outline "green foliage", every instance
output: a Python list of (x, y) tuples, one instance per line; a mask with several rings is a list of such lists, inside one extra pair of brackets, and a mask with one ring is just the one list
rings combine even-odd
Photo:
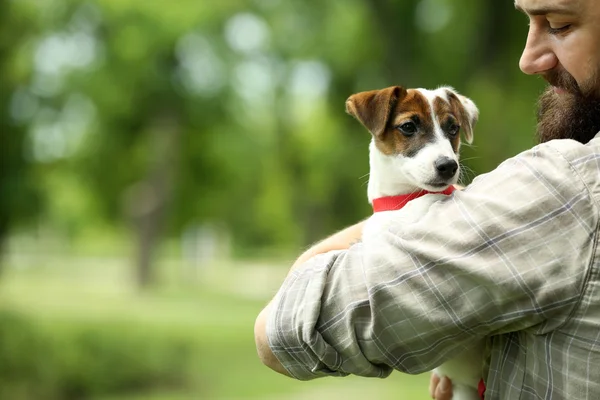
[(35, 179), (34, 170), (24, 157), (24, 151), (26, 140), (26, 131), (24, 126), (16, 122), (9, 114), (14, 107), (11, 99), (26, 83), (30, 74), (29, 60), (23, 49), (30, 49), (29, 34), (32, 29), (26, 22), (28, 15), (27, 10), (14, 10), (10, 2), (0, 2), (0, 9), (0, 254), (6, 236), (11, 229), (20, 223), (31, 221), (39, 209), (39, 199)]
[(134, 327), (104, 326), (75, 326), (51, 329), (12, 312), (1, 310), (0, 315), (0, 399), (80, 399), (116, 393), (141, 392), (163, 388), (184, 388), (190, 384), (189, 370), (192, 357), (191, 345), (187, 342), (139, 331)]
[[(77, 237), (99, 221), (118, 227), (129, 226), (131, 209), (143, 209), (144, 200), (131, 201), (131, 191), (159, 176), (169, 184), (159, 189), (164, 208), (164, 233), (175, 238), (191, 224), (216, 223), (229, 229), (238, 248), (251, 249), (278, 248), (297, 249), (369, 214), (366, 195), (368, 133), (343, 111), (345, 99), (354, 92), (398, 84), (410, 87), (452, 86), (475, 101), (482, 111), (473, 146), (463, 152), (467, 172), (463, 184), (534, 143), (534, 99), (543, 82), (523, 76), (516, 66), (528, 26), (510, 2), (427, 0), (395, 1), (374, 0), (270, 1), (177, 2), (177, 6), (137, 0), (50, 0), (1, 3), (3, 39), (0, 43), (0, 104), (4, 110), (14, 109), (16, 92), (35, 105), (29, 116), (0, 115), (0, 127), (11, 132), (0, 161), (0, 209), (16, 223), (40, 210), (42, 220)], [(0, 219), (0, 237), (8, 223)], [(62, 189), (72, 191), (72, 197), (59, 193)], [(37, 191), (42, 193), (40, 200), (31, 195)], [(167, 116), (171, 125), (161, 122)]]

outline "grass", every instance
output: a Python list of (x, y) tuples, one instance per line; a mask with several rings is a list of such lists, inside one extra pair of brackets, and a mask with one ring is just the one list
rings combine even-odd
[[(253, 321), (272, 290), (272, 286), (262, 291), (262, 297), (246, 289), (264, 284), (262, 277), (252, 282), (252, 277), (265, 275), (246, 269), (224, 267), (212, 276), (207, 275), (196, 285), (173, 284), (143, 293), (136, 290), (130, 280), (125, 260), (109, 259), (94, 262), (73, 260), (49, 262), (45, 266), (18, 270), (10, 269), (0, 282), (0, 304), (37, 322), (58, 335), (64, 330), (85, 328), (92, 329), (134, 329), (145, 335), (156, 335), (171, 340), (182, 338), (193, 344), (195, 356), (191, 372), (194, 377), (192, 386), (184, 391), (178, 390), (117, 394), (97, 398), (102, 400), (233, 399), (297, 400), (312, 399), (398, 399), (427, 400), (428, 375), (412, 376), (395, 373), (385, 380), (354, 377), (321, 379), (308, 382), (298, 382), (271, 372), (257, 360), (253, 338)], [(237, 282), (238, 289), (229, 282)]]

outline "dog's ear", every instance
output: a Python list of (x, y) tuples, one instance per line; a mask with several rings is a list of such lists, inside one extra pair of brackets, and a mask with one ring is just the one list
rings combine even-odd
[(453, 112), (459, 120), (459, 123), (463, 129), (467, 143), (471, 144), (473, 141), (474, 133), (474, 129), (479, 117), (479, 110), (473, 101), (451, 89), (447, 89), (447, 96)]
[(380, 90), (375, 90), (357, 93), (349, 97), (346, 101), (346, 112), (354, 117), (375, 136), (379, 136), (383, 134), (387, 125), (391, 112), (399, 100), (403, 98), (406, 94), (406, 89), (399, 86), (393, 86)]

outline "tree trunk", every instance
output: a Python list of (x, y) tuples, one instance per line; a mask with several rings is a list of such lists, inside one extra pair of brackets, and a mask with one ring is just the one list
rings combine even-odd
[(414, 25), (398, 22), (398, 15), (414, 15), (415, 5), (409, 2), (405, 3), (401, 2), (391, 2), (384, 0), (372, 0), (367, 3), (371, 9), (375, 24), (379, 29), (381, 34), (380, 37), (384, 42), (385, 51), (382, 58), (384, 78), (385, 82), (407, 86), (415, 84), (418, 77), (412, 65), (407, 61), (416, 55), (416, 43), (412, 40), (398, 40), (398, 38), (410, 38), (414, 33)]
[(136, 280), (140, 288), (147, 288), (156, 282), (156, 275), (153, 266), (155, 252), (159, 247), (161, 236), (168, 212), (168, 208), (172, 198), (173, 184), (177, 170), (178, 160), (180, 156), (180, 131), (179, 122), (174, 113), (165, 112), (154, 121), (151, 131), (151, 138), (153, 149), (151, 157), (151, 164), (146, 178), (131, 187), (126, 194), (126, 201), (127, 213), (134, 229), (137, 242), (135, 261)]
[(5, 270), (6, 250), (7, 233), (2, 231), (0, 231), (0, 278), (2, 277)]

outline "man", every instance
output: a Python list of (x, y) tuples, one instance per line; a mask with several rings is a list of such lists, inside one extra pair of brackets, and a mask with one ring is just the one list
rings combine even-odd
[[(360, 223), (325, 239), (300, 257), (275, 298), (256, 319), (255, 335), (259, 356), (266, 365), (283, 374), (305, 380), (323, 376), (357, 375), (384, 378), (394, 369), (408, 373), (419, 373), (431, 370), (456, 355), (474, 341), (486, 338), (488, 348), (482, 372), (486, 387), (485, 399), (600, 399), (600, 275), (600, 134), (600, 34), (600, 3), (596, 0), (516, 0), (515, 6), (529, 17), (530, 28), (520, 66), (524, 73), (541, 75), (550, 84), (539, 101), (538, 134), (541, 144), (501, 164), (496, 170), (475, 179), (465, 190), (433, 203), (412, 224), (391, 223), (376, 247), (368, 243), (351, 244), (362, 235)], [(432, 377), (431, 392), (438, 400), (450, 399), (449, 381)]]

